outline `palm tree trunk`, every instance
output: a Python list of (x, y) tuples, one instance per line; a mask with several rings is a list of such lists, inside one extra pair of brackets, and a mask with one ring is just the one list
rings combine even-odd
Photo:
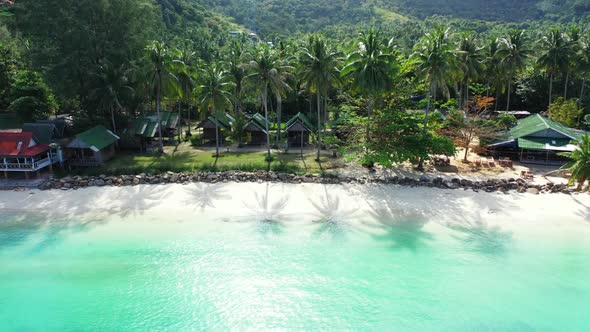
[(219, 156), (219, 128), (218, 124), (219, 122), (218, 117), (218, 113), (215, 109), (214, 111), (215, 112), (216, 128), (216, 158), (220, 157)]
[(578, 103), (579, 101), (579, 106), (583, 105), (582, 104), (582, 100), (584, 95), (585, 86), (586, 82), (586, 78), (584, 77), (582, 81), (582, 84), (580, 94), (579, 100)]
[(115, 107), (113, 106), (111, 106), (111, 116), (113, 131), (116, 135), (117, 132), (115, 118)]
[(500, 89), (499, 86), (496, 86), (495, 100), (494, 107), (494, 112), (496, 112), (498, 108), (498, 102), (500, 93)]
[[(428, 95), (427, 104), (423, 126), (423, 140), (426, 141), (426, 139), (428, 131), (428, 127), (429, 117), (431, 106), (431, 100), (433, 95), (437, 96), (436, 95), (436, 82), (434, 81), (432, 82), (431, 83), (431, 87)], [(419, 171), (423, 171), (424, 169), (424, 159), (420, 157), (419, 162), (418, 167), (417, 167)]]
[(567, 100), (567, 96), (569, 80), (569, 70), (566, 74), (566, 77), (564, 89), (564, 99)]
[(277, 94), (277, 129), (276, 144), (278, 148), (280, 143), (281, 138), (281, 134), (282, 110), (282, 99), (280, 95), (281, 94)]
[(267, 161), (270, 162), (271, 161), (270, 140), (270, 136), (268, 124), (268, 108), (267, 101), (268, 97), (266, 91), (263, 95), (263, 100), (262, 100), (266, 121), (265, 120), (266, 139), (267, 157)]
[(510, 109), (510, 104), (511, 90), (512, 76), (511, 74), (508, 83), (507, 100), (506, 111), (508, 112)]
[(320, 106), (321, 100), (320, 90), (318, 88), (316, 92), (317, 106), (317, 121), (318, 119), (317, 128), (317, 135), (318, 133), (317, 142), (317, 154), (316, 161), (320, 163), (321, 143), (321, 110)]
[[(368, 144), (370, 141), (370, 129), (371, 117), (373, 109), (373, 96), (370, 94), (369, 93), (368, 100), (368, 111), (367, 116), (366, 135), (366, 143)], [(368, 150), (368, 146), (367, 144), (367, 148)]]
[(178, 124), (179, 124), (178, 135), (178, 144), (180, 144), (182, 140), (182, 111), (181, 113), (182, 107), (182, 103), (179, 99), (179, 104), (178, 102), (179, 108), (178, 115), (179, 119)]
[(469, 100), (469, 89), (470, 83), (468, 79), (466, 82), (465, 96), (464, 103), (468, 102)]
[(162, 77), (158, 76), (158, 84), (156, 94), (156, 107), (158, 122), (159, 122), (158, 126), (159, 146), (160, 150), (159, 154), (163, 154), (164, 153), (163, 144), (162, 132), (161, 125), (160, 106), (161, 100), (160, 101), (161, 87), (161, 78)]
[(549, 95), (549, 105), (553, 104), (552, 103), (552, 97), (553, 81), (553, 73), (550, 74)]

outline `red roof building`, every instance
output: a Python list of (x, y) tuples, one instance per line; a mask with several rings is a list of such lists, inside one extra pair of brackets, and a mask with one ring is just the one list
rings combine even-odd
[(50, 152), (50, 146), (38, 143), (31, 132), (0, 132), (0, 172), (2, 170), (7, 178), (7, 172), (24, 172), (28, 177), (28, 172), (34, 172), (53, 164), (54, 162)]

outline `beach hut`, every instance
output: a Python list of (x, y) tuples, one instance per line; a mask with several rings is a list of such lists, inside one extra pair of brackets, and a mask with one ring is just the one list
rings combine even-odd
[(148, 117), (143, 118), (138, 118), (130, 121), (128, 128), (123, 131), (121, 139), (121, 146), (128, 148), (138, 148), (142, 151), (150, 151), (153, 147), (153, 140), (158, 134), (159, 121), (155, 121)]
[(115, 145), (120, 138), (112, 132), (101, 125), (99, 125), (75, 136), (75, 138), (69, 143), (67, 147), (72, 153), (70, 160), (70, 165), (74, 166), (93, 167), (102, 165), (113, 157), (115, 153)]
[(225, 116), (222, 116), (217, 119), (213, 116), (210, 116), (199, 124), (195, 129), (202, 129), (203, 133), (202, 137), (202, 144), (215, 144), (216, 140), (216, 128), (219, 128), (219, 139), (221, 143), (225, 141), (224, 131), (228, 131), (231, 130), (231, 124), (235, 119), (226, 113)]
[(179, 114), (175, 112), (161, 111), (159, 120), (155, 113), (148, 116), (150, 121), (159, 122), (162, 132), (162, 137), (166, 137), (170, 140), (174, 140), (174, 137), (177, 133), (177, 128), (179, 124)]
[(310, 143), (310, 134), (315, 130), (314, 127), (307, 117), (303, 113), (299, 112), (287, 122), (285, 130), (287, 132), (288, 142), (289, 147), (300, 147), (302, 148)]
[(7, 178), (9, 172), (18, 172), (23, 173), (27, 179), (30, 172), (37, 172), (47, 167), (51, 168), (54, 163), (57, 162), (57, 158), (54, 158), (49, 145), (39, 143), (31, 132), (0, 132), (0, 171), (4, 172), (4, 177)]
[(43, 144), (48, 145), (52, 143), (58, 143), (61, 138), (63, 138), (62, 134), (55, 125), (55, 124), (50, 122), (44, 123), (25, 123), (22, 128), (22, 132), (28, 132), (32, 133), (34, 137), (39, 143)]
[(266, 145), (266, 137), (267, 133), (266, 128), (270, 128), (270, 124), (268, 120), (263, 116), (256, 112), (250, 119), (246, 125), (244, 131), (247, 137), (246, 142), (251, 145)]
[(503, 137), (488, 145), (494, 155), (500, 158), (510, 156), (512, 159), (519, 160), (524, 163), (558, 165), (565, 163), (567, 159), (557, 154), (561, 152), (571, 152), (578, 148), (571, 142), (580, 139), (583, 135), (588, 133), (584, 131), (569, 128), (557, 122), (536, 114), (523, 119), (519, 120), (516, 126), (509, 130)]

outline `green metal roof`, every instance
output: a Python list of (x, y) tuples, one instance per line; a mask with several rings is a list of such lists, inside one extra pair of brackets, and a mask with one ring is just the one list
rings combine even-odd
[(95, 148), (101, 150), (116, 142), (120, 138), (102, 125), (97, 126), (79, 134), (75, 136), (77, 137), (67, 146), (73, 148)]
[(266, 127), (270, 128), (270, 123), (265, 117), (258, 113), (257, 113), (252, 116), (252, 117), (248, 125), (253, 125), (260, 130), (264, 132), (266, 132)]
[(511, 140), (517, 139), (523, 137), (528, 136), (543, 130), (551, 129), (574, 140), (582, 139), (581, 138), (584, 134), (584, 132), (567, 127), (557, 122), (537, 114), (535, 114), (521, 120), (519, 120), (516, 126), (510, 130), (508, 137)]
[(148, 138), (152, 138), (156, 135), (158, 127), (158, 122), (153, 121), (149, 118), (139, 118), (131, 121), (130, 127), (125, 130), (124, 134), (131, 136), (140, 136)]
[(303, 113), (299, 112), (288, 121), (287, 121), (286, 125), (286, 129), (287, 131), (294, 125), (298, 122), (302, 124), (308, 131), (314, 131), (315, 127)]
[(534, 150), (540, 150), (547, 151), (545, 150), (558, 151), (574, 151), (574, 145), (570, 144), (572, 140), (567, 138), (556, 138), (534, 137), (529, 137), (525, 138), (518, 138), (518, 147), (523, 149)]

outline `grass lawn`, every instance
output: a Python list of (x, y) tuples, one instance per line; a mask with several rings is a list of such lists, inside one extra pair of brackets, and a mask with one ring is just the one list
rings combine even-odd
[(241, 171), (269, 170), (292, 173), (313, 173), (318, 174), (324, 171), (329, 171), (344, 166), (342, 159), (333, 159), (328, 155), (322, 156), (320, 163), (315, 161), (315, 153), (305, 153), (303, 159), (299, 153), (273, 154), (274, 159), (270, 166), (265, 160), (266, 153), (261, 151), (253, 152), (223, 152), (219, 158), (214, 158), (214, 151), (204, 151), (193, 147), (188, 143), (184, 143), (176, 147), (165, 147), (166, 153), (162, 156), (148, 155), (130, 152), (119, 151), (114, 159), (108, 162), (104, 167), (86, 170), (84, 174), (122, 174), (157, 173), (169, 171), (180, 172), (243, 170)]

